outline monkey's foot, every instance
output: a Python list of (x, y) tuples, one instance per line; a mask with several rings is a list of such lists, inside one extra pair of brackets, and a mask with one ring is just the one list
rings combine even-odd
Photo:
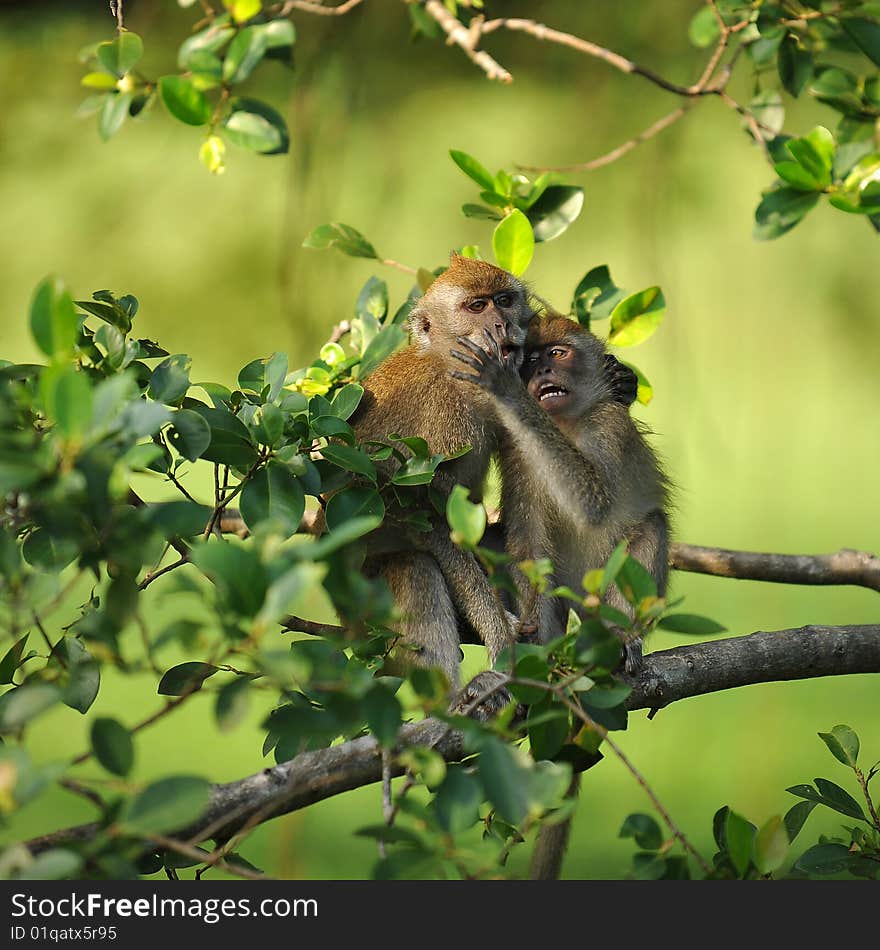
[(507, 677), (503, 674), (492, 671), (485, 671), (475, 676), (454, 698), (450, 707), (450, 713), (468, 715), (480, 721), (488, 721), (495, 717), (507, 705), (513, 701), (511, 695), (506, 687)]

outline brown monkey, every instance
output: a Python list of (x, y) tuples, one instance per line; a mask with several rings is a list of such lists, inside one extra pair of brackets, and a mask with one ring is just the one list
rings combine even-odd
[[(601, 341), (567, 317), (553, 314), (530, 324), (521, 376), (489, 335), (483, 347), (473, 341), (460, 341), (471, 353), (458, 357), (476, 373), (457, 372), (457, 377), (476, 382), (493, 395), (505, 435), (502, 444), (502, 504), (508, 552), (517, 560), (549, 557), (554, 565), (556, 582), (577, 590), (587, 570), (603, 566), (622, 537), (629, 541), (629, 552), (651, 572), (661, 596), (665, 593), (668, 570), (667, 482), (651, 449), (627, 411), (626, 379), (611, 371)], [(570, 819), (541, 829), (529, 872), (534, 879), (558, 878), (570, 828)], [(548, 598), (540, 598), (536, 609), (539, 634), (544, 643), (564, 633), (567, 608)], [(625, 643), (626, 670), (635, 671), (641, 662), (641, 642)], [(631, 615), (631, 607), (613, 585), (606, 596), (612, 605)], [(578, 779), (575, 775), (570, 794), (577, 795)]]
[[(453, 254), (448, 269), (432, 283), (410, 314), (411, 344), (387, 359), (366, 380), (363, 400), (351, 421), (358, 440), (386, 439), (392, 433), (422, 436), (433, 453), (450, 454), (467, 444), (470, 452), (440, 467), (433, 485), (447, 495), (456, 482), (466, 486), (473, 501), (480, 500), (491, 455), (497, 450), (500, 430), (492, 399), (479, 387), (452, 378), (451, 371), (457, 364), (451, 352), (457, 341), (482, 339), (488, 330), (499, 351), (515, 370), (520, 364), (527, 325), (534, 315), (526, 287), (511, 274), (490, 264)], [(400, 639), (412, 649), (411, 660), (419, 665), (440, 667), (453, 688), (458, 687), (459, 654), (458, 611), (487, 647), (490, 664), (517, 635), (517, 622), (504, 608), (475, 558), (452, 544), (447, 526), (440, 523), (411, 550), (367, 556), (366, 571), (387, 581), (401, 614)], [(495, 674), (481, 674), (461, 696), (464, 703), (498, 683)]]

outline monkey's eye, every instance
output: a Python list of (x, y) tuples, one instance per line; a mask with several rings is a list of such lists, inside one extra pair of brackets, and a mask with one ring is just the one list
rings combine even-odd
[(476, 298), (466, 304), (466, 309), (473, 313), (480, 313), (486, 309), (488, 302), (485, 298)]
[(528, 352), (525, 357), (525, 363), (533, 363), (537, 362), (539, 355), (537, 352)]
[(506, 308), (511, 306), (513, 302), (513, 295), (509, 293), (502, 293), (494, 296), (493, 300), (497, 307)]
[(560, 359), (564, 358), (567, 354), (567, 349), (560, 347), (555, 347), (549, 350), (549, 355), (554, 359)]

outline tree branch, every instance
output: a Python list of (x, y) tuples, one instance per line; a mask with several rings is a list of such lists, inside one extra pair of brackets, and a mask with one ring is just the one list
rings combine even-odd
[[(880, 625), (832, 627), (810, 626), (689, 645), (647, 655), (640, 675), (628, 681), (633, 690), (626, 704), (630, 710), (661, 708), (682, 699), (751, 684), (880, 671)], [(214, 786), (211, 804), (199, 821), (171, 836), (189, 842), (202, 840), (206, 832), (218, 839), (228, 838), (259, 814), (262, 821), (294, 811), (344, 792), (382, 780), (382, 747), (371, 737), (363, 737), (320, 750), (301, 753), (293, 759), (237, 781)], [(437, 720), (429, 719), (402, 727), (398, 748), (416, 745), (432, 747), (448, 761), (457, 761), (464, 753), (461, 735)], [(61, 844), (87, 840), (102, 830), (98, 822), (57, 831), (25, 843), (33, 854)], [(395, 756), (389, 765), (392, 777), (404, 774), (404, 767)]]
[(793, 584), (816, 585), (856, 585), (880, 591), (880, 557), (867, 552), (848, 549), (825, 555), (791, 555), (752, 552), (674, 543), (670, 552), (670, 566), (677, 570), (734, 578)]

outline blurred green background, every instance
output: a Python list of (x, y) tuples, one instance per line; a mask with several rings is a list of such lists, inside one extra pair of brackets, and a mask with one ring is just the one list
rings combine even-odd
[[(587, 58), (520, 36), (493, 36), (488, 47), (516, 76), (512, 86), (491, 85), (456, 49), (409, 40), (409, 21), (401, 4), (373, 1), (340, 20), (297, 14), (296, 72), (271, 64), (258, 70), (249, 88), (288, 115), (291, 155), (266, 158), (230, 148), (227, 174), (213, 178), (197, 162), (201, 134), (155, 110), (104, 145), (92, 120), (78, 119), (81, 46), (112, 37), (114, 25), (102, 0), (76, 3), (0, 3), (0, 356), (19, 361), (38, 357), (26, 329), (31, 290), (47, 272), (57, 273), (82, 297), (104, 287), (141, 299), (136, 331), (194, 359), (192, 378), (230, 383), (249, 360), (283, 349), (294, 367), (309, 362), (336, 322), (351, 315), (356, 294), (377, 263), (301, 249), (303, 237), (317, 224), (341, 220), (362, 230), (382, 254), (418, 267), (440, 265), (454, 245), (490, 243), (490, 228), (458, 213), (475, 191), (447, 156), (450, 148), (466, 149), (492, 169), (522, 164), (556, 165), (592, 159), (636, 134), (677, 105), (672, 96)], [(758, 244), (751, 237), (753, 209), (773, 176), (730, 109), (714, 99), (616, 164), (570, 180), (586, 187), (585, 212), (562, 238), (540, 247), (527, 275), (541, 295), (565, 310), (578, 279), (594, 264), (608, 263), (618, 283), (633, 290), (660, 283), (668, 301), (667, 319), (651, 341), (622, 355), (640, 365), (655, 386), (655, 400), (637, 412), (651, 427), (676, 487), (675, 535), (686, 542), (777, 552), (820, 553), (847, 547), (879, 550), (877, 366), (880, 350), (878, 240), (863, 221), (822, 206), (777, 243)], [(823, 775), (846, 785), (849, 779), (815, 735), (842, 721), (860, 732), (866, 759), (880, 758), (880, 678), (865, 676), (753, 687), (681, 702), (649, 721), (639, 712), (619, 740), (678, 823), (710, 855), (711, 815), (725, 802), (758, 824), (794, 804), (784, 787)], [(382, 816), (378, 787), (344, 795), (259, 828), (241, 852), (273, 877), (366, 878), (376, 857), (374, 844), (352, 833)], [(604, 44), (679, 81), (693, 81), (707, 55), (687, 46), (686, 27), (697, 1), (597, 3), (493, 3), (492, 14), (528, 15)], [(878, 595), (855, 588), (797, 588), (677, 574), (671, 592), (686, 597), (685, 610), (717, 618), (734, 634), (804, 625), (878, 622)], [(225, 782), (263, 768), (259, 708), (235, 732), (218, 733), (207, 694), (138, 737), (137, 781), (179, 770)], [(621, 878), (634, 848), (616, 835), (627, 813), (651, 810), (644, 792), (611, 756), (585, 778), (565, 877)], [(35, 757), (46, 761), (85, 748), (91, 718), (112, 713), (130, 725), (159, 706), (153, 676), (122, 682), (109, 674), (87, 718), (65, 709), (45, 714), (31, 730)], [(169, 0), (126, 0), (126, 25), (145, 38), (147, 75), (173, 71), (176, 48), (197, 16)], [(6, 833), (12, 841), (92, 817), (88, 804), (59, 790), (26, 807)], [(785, 129), (799, 135), (836, 114), (808, 101), (793, 108)], [(159, 590), (155, 597), (156, 628), (179, 608)], [(402, 301), (412, 282), (387, 269), (394, 304)], [(818, 810), (803, 834), (834, 830), (838, 822)], [(744, 64), (731, 92), (748, 100), (751, 85)], [(659, 632), (649, 647), (660, 650), (678, 641)], [(527, 855), (522, 848), (510, 866), (522, 873)]]

